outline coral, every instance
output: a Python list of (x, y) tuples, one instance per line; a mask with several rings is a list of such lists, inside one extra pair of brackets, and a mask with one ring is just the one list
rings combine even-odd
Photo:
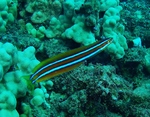
[(21, 71), (16, 71), (18, 70), (15, 71), (6, 73), (4, 76), (2, 83), (6, 83), (5, 84), (6, 89), (12, 92), (16, 98), (22, 97), (26, 95), (27, 89), (27, 84), (25, 80), (25, 79), (22, 78), (21, 80), (21, 78), (23, 75)]
[(33, 97), (34, 96), (30, 101), (31, 104), (35, 106), (40, 106), (44, 101), (44, 93), (40, 88), (36, 88), (33, 93)]
[(128, 48), (127, 44), (126, 39), (123, 35), (124, 30), (124, 26), (123, 25), (118, 23), (118, 22), (120, 19), (120, 18), (119, 14), (122, 9), (122, 7), (120, 6), (118, 6), (114, 8), (112, 7), (110, 8), (105, 12), (103, 20), (104, 20), (103, 27), (103, 35), (107, 37), (112, 37), (113, 39), (113, 43), (108, 46), (107, 51), (113, 55), (114, 55), (114, 57), (118, 59), (122, 58), (125, 54), (124, 50), (128, 49)]
[(1, 117), (11, 116), (12, 117), (19, 117), (19, 115), (15, 108), (16, 108), (16, 102), (17, 104), (15, 96), (9, 91), (1, 91), (0, 102), (0, 108), (1, 110), (0, 111)]
[(6, 31), (6, 27), (7, 23), (13, 23), (15, 19), (17, 16), (17, 3), (18, 5), (17, 0), (7, 0), (9, 1), (5, 0), (1, 0), (0, 3), (0, 33), (4, 33)]
[(31, 114), (31, 109), (30, 105), (28, 105), (24, 103), (22, 103), (21, 107), (23, 112), (24, 113), (19, 116), (22, 117), (33, 117), (32, 112)]
[(7, 72), (13, 64), (14, 62), (13, 58), (15, 55), (17, 51), (17, 49), (10, 43), (6, 43), (4, 44), (0, 43), (0, 53), (1, 51), (0, 56), (0, 64), (2, 72), (1, 78), (2, 76), (3, 78), (3, 74)]
[[(27, 32), (37, 38), (41, 39), (45, 37), (50, 38), (58, 38), (73, 39), (74, 41), (83, 45), (88, 45), (96, 41), (95, 36), (99, 38), (101, 34), (107, 37), (109, 36), (108, 34), (111, 29), (116, 35), (113, 34), (114, 39), (117, 44), (113, 45), (113, 47), (109, 47), (112, 49), (112, 52), (109, 52), (114, 54), (116, 58), (122, 58), (124, 55), (124, 49), (127, 49), (126, 40), (123, 35), (124, 27), (123, 25), (117, 25), (120, 19), (119, 14), (121, 10), (121, 6), (118, 6), (119, 1), (118, 0), (114, 0), (110, 2), (109, 0), (105, 1), (101, 0), (101, 1), (94, 0), (96, 1), (76, 1), (72, 0), (60, 1), (56, 0), (52, 1), (46, 1), (48, 0), (43, 1), (41, 0), (37, 1), (33, 0), (33, 2), (26, 2), (26, 12), (32, 13), (31, 14), (31, 21), (36, 24), (39, 23), (43, 24), (41, 29), (38, 24), (34, 26), (32, 23), (27, 23), (26, 26)], [(102, 34), (100, 31), (101, 29), (100, 20), (102, 12), (106, 12), (103, 18), (104, 21), (103, 26), (103, 30)], [(116, 23), (114, 24), (116, 28), (115, 31), (111, 25), (110, 27), (109, 21), (107, 21), (111, 19), (114, 19)], [(53, 9), (58, 8), (57, 11)], [(117, 8), (111, 8), (112, 6)], [(115, 48), (119, 48), (118, 50)], [(34, 27), (37, 26), (36, 28)]]
[(66, 17), (71, 18), (74, 16), (74, 6), (75, 8), (74, 4), (75, 4), (74, 0), (66, 0), (64, 3), (64, 13)]
[(31, 34), (34, 38), (35, 37), (39, 39), (40, 39), (44, 38), (45, 34), (44, 36), (45, 30), (46, 30), (44, 26), (39, 27), (39, 29), (37, 31), (31, 23), (27, 23), (26, 25), (26, 29), (30, 35)]
[(74, 15), (74, 11), (75, 7), (79, 6), (82, 4), (78, 5), (74, 3), (76, 2), (73, 0), (69, 1), (71, 0), (67, 0), (63, 2), (63, 12), (65, 12), (61, 15), (57, 17), (55, 15), (50, 18), (49, 26), (48, 27), (46, 31), (45, 32), (46, 37), (48, 38), (61, 37), (61, 35), (65, 30), (71, 26), (72, 26), (73, 23), (71, 19), (72, 19)]
[(95, 42), (95, 38), (93, 34), (90, 30), (86, 29), (85, 25), (83, 25), (85, 24), (81, 22), (81, 23), (74, 24), (74, 25), (66, 30), (62, 35), (63, 38), (73, 39), (74, 41), (81, 44), (86, 45), (93, 44), (91, 43)]
[(17, 104), (16, 100), (21, 97), (23, 97), (25, 96), (27, 91), (28, 91), (27, 87), (27, 83), (23, 76), (26, 75), (30, 74), (32, 70), (39, 62), (35, 57), (34, 54), (35, 50), (34, 47), (29, 47), (25, 50), (22, 52), (23, 51), (18, 51), (17, 48), (10, 43), (6, 43), (4, 44), (0, 43), (1, 59), (0, 58), (1, 69), (1, 73), (4, 73), (1, 75), (0, 90), (1, 93), (0, 98), (0, 102), (1, 102), (0, 106), (1, 110), (0, 113), (2, 117), (10, 116), (15, 117), (19, 117), (19, 115), (17, 111), (16, 110), (16, 104)]
[(51, 80), (48, 80), (48, 82), (47, 80), (45, 84), (43, 84), (46, 88), (47, 90), (51, 90), (54, 84), (53, 83)]
[(105, 11), (109, 9), (110, 7), (114, 7), (118, 5), (119, 4), (119, 0), (100, 0), (100, 6), (99, 4), (100, 10), (101, 11)]
[(35, 48), (32, 46), (31, 46), (27, 48), (23, 51), (18, 51), (17, 54), (16, 63), (16, 67), (20, 68), (18, 69), (22, 71), (23, 71), (24, 74), (28, 74), (31, 73), (31, 72), (33, 69), (39, 62), (36, 58), (35, 55)]
[(56, 0), (55, 0), (52, 2), (53, 1), (44, 0), (40, 0), (36, 1), (38, 0), (33, 0), (32, 2), (28, 1), (30, 2), (27, 2), (26, 7), (26, 11), (30, 13), (32, 13), (31, 20), (33, 23), (42, 23), (48, 19), (48, 17), (49, 19), (51, 15), (59, 15), (61, 11), (62, 7), (62, 3), (60, 1)]
[(49, 27), (48, 28), (45, 32), (46, 37), (49, 38), (53, 38), (59, 36), (60, 36), (61, 32), (62, 34), (61, 29), (61, 23), (56, 17), (52, 17), (49, 23)]

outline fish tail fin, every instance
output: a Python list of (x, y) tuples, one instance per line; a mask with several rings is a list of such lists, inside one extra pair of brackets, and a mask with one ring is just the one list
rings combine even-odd
[(22, 76), (25, 80), (27, 84), (27, 89), (28, 87), (29, 92), (33, 92), (34, 88), (34, 84), (32, 83), (30, 79), (30, 75), (25, 75), (27, 76)]

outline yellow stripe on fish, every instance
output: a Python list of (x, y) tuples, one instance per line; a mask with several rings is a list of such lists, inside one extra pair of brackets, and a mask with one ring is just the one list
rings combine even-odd
[(30, 78), (30, 80), (33, 82), (31, 83), (39, 82), (50, 79), (51, 78), (61, 74), (69, 71), (80, 65), (82, 62), (91, 57), (95, 55), (103, 50), (111, 43), (112, 43), (113, 39), (111, 38), (107, 38), (107, 39), (100, 41), (98, 41), (94, 43), (87, 46), (80, 47), (69, 51), (55, 56), (51, 58), (45, 60), (40, 63), (34, 68), (33, 73)]

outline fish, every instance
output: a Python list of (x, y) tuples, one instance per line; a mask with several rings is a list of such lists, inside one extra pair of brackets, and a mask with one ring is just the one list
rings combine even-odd
[(41, 62), (34, 68), (32, 73), (30, 77), (30, 79), (33, 84), (37, 82), (41, 82), (47, 80), (64, 73), (72, 70), (80, 65), (86, 60), (89, 58), (90, 58), (104, 50), (108, 45), (112, 43), (113, 39), (114, 38), (106, 38), (105, 40), (101, 40), (94, 42), (94, 43), (87, 46), (83, 46), (66, 52), (64, 53), (59, 54), (53, 57), (47, 59)]

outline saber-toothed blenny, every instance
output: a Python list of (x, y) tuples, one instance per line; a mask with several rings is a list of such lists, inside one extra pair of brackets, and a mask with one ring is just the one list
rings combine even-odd
[(40, 82), (46, 80), (47, 80), (53, 77), (69, 71), (80, 65), (82, 62), (91, 57), (95, 55), (103, 50), (111, 43), (112, 43), (113, 39), (111, 38), (107, 38), (107, 39), (100, 41), (98, 41), (94, 43), (87, 46), (80, 47), (69, 51), (64, 53), (62, 53), (51, 58), (49, 58), (45, 60), (40, 63), (33, 69), (33, 73), (30, 77), (30, 80), (33, 82), (31, 83)]

